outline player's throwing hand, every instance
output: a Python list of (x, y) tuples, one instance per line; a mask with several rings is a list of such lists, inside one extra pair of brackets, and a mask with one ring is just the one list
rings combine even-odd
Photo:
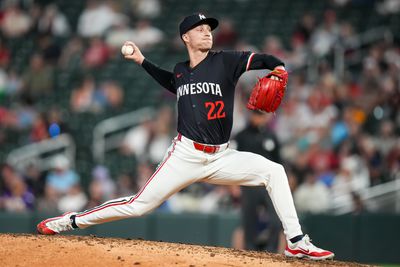
[(133, 47), (133, 52), (130, 54), (124, 54), (124, 56), (126, 59), (130, 59), (134, 61), (138, 64), (141, 65), (144, 59), (144, 57), (139, 48), (134, 43), (130, 41), (126, 41), (123, 45), (124, 46), (129, 46)]

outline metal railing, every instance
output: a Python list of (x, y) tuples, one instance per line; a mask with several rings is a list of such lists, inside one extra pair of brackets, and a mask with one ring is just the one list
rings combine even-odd
[[(341, 42), (337, 41), (334, 45), (332, 53), (333, 53), (333, 69), (336, 76), (339, 80), (344, 78), (345, 71), (346, 67), (356, 64), (360, 63), (363, 59), (363, 54), (364, 46), (371, 44), (380, 40), (384, 40), (393, 41), (394, 36), (388, 27), (382, 26), (381, 27), (377, 27), (356, 35)], [(304, 66), (302, 66), (306, 68), (308, 81), (314, 82), (319, 78), (318, 70), (320, 62), (324, 59), (313, 54), (312, 50), (308, 50), (309, 55)], [(352, 50), (353, 52), (352, 60), (346, 59), (346, 52)]]
[(11, 151), (7, 157), (7, 163), (13, 166), (18, 170), (25, 170), (29, 165), (33, 163), (41, 170), (49, 170), (52, 166), (52, 162), (55, 157), (61, 154), (65, 156), (69, 161), (69, 165), (74, 168), (75, 164), (75, 160), (76, 146), (74, 141), (71, 135), (67, 134), (63, 134), (53, 138), (45, 140), (35, 143), (20, 147)]
[[(341, 80), (344, 76), (346, 65), (353, 65), (360, 62), (363, 58), (361, 48), (366, 45), (376, 42), (380, 40), (384, 40), (393, 41), (393, 35), (389, 28), (383, 26), (374, 28), (359, 34), (347, 39), (343, 42), (337, 42), (334, 47), (334, 69), (336, 76)], [(352, 57), (357, 60), (353, 62), (346, 61), (345, 56), (346, 51), (350, 50), (356, 51), (357, 56)]]
[(109, 151), (115, 149), (119, 147), (127, 131), (131, 128), (139, 124), (152, 119), (155, 114), (155, 110), (152, 108), (145, 108), (117, 116), (102, 121), (95, 126), (93, 132), (93, 142), (92, 147), (93, 157), (97, 163), (103, 163), (105, 158), (105, 154)]
[[(392, 181), (365, 189), (359, 192), (362, 202), (364, 203), (367, 210), (373, 212), (399, 213), (400, 213), (400, 179), (395, 179), (397, 180)], [(332, 212), (337, 215), (340, 215), (350, 213), (353, 209), (352, 202), (347, 204), (343, 204), (332, 207)], [(348, 198), (348, 196), (344, 194), (343, 198)]]

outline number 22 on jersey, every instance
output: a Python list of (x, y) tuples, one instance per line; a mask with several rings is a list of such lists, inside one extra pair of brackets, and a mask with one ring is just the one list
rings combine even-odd
[(224, 102), (222, 101), (217, 101), (213, 102), (205, 102), (205, 106), (207, 110), (208, 109), (207, 119), (210, 120), (218, 119), (227, 117), (226, 116), (226, 114), (224, 110)]

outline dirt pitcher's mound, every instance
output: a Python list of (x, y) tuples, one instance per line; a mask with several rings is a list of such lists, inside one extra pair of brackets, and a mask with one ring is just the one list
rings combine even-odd
[(0, 266), (28, 266), (32, 267), (39, 266), (99, 266), (138, 266), (142, 267), (173, 266), (199, 267), (204, 266), (307, 266), (311, 265), (358, 266), (360, 265), (334, 261), (312, 262), (314, 261), (288, 259), (283, 256), (264, 252), (244, 251), (218, 247), (202, 246), (138, 240), (131, 240), (107, 238), (71, 236), (45, 236), (22, 234), (0, 234)]

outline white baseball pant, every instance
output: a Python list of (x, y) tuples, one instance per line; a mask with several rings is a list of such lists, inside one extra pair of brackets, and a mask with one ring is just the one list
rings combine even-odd
[(275, 209), (282, 223), (285, 235), (289, 239), (302, 234), (301, 229), (290, 190), (287, 177), (283, 166), (254, 153), (242, 152), (228, 148), (228, 144), (220, 145), (218, 152), (211, 154), (195, 149), (193, 141), (179, 134), (173, 141), (164, 158), (154, 173), (139, 192), (133, 196), (120, 198), (108, 201), (101, 205), (77, 214), (75, 218), (75, 222), (79, 228), (85, 228), (89, 226), (132, 217), (138, 217), (150, 212), (156, 208), (172, 195), (195, 182), (203, 182), (220, 185), (265, 186), (273, 203)]

